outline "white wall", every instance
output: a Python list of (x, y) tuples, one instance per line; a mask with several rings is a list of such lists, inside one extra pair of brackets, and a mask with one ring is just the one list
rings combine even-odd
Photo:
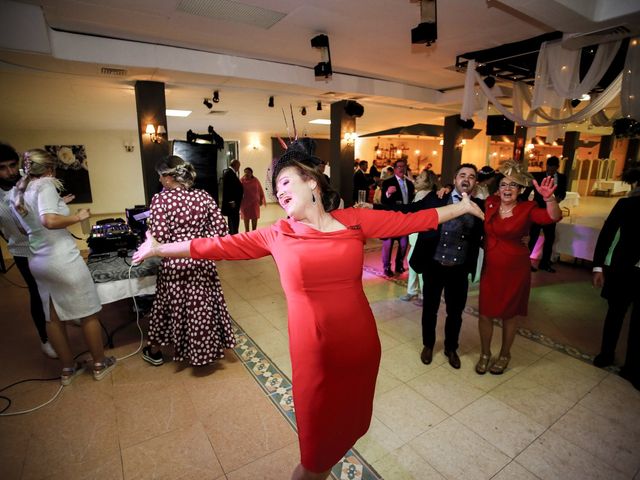
[[(89, 204), (73, 204), (74, 208), (90, 208), (93, 214), (124, 213), (125, 208), (129, 208), (137, 204), (144, 204), (145, 200), (139, 147), (137, 143), (137, 132), (117, 131), (94, 132), (89, 131), (46, 130), (48, 131), (4, 131), (0, 140), (9, 143), (20, 152), (33, 148), (42, 148), (46, 145), (84, 145), (86, 150), (93, 202)], [(132, 142), (135, 146), (133, 152), (125, 152), (124, 142)]]

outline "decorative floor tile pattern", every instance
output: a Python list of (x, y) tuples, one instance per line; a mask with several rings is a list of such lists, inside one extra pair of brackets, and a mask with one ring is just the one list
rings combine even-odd
[[(234, 350), (246, 368), (269, 398), (287, 420), (296, 432), (295, 408), (291, 391), (291, 381), (274, 363), (236, 322), (232, 321), (233, 328), (236, 339), (236, 346)], [(355, 449), (350, 449), (332, 470), (332, 477), (339, 480), (378, 480), (382, 478), (362, 457)]]

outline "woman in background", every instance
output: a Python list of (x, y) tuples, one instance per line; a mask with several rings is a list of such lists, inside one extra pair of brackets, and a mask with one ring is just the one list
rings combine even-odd
[(339, 198), (316, 168), (319, 159), (290, 147), (273, 168), (272, 190), (288, 217), (267, 228), (221, 238), (202, 238), (174, 243), (157, 243), (150, 235), (133, 257), (136, 262), (152, 256), (171, 257), (184, 261), (185, 257), (234, 260), (258, 258), (271, 255), (276, 263), (287, 300), (293, 394), (302, 462), (294, 469), (293, 480), (321, 480), (327, 478), (331, 469), (367, 430), (371, 421), (374, 393), (381, 352), (375, 321), (362, 287), (363, 246), (367, 238), (393, 237), (437, 227), (438, 224), (469, 212), (482, 218), (481, 210), (467, 198), (457, 204), (410, 214), (362, 209), (337, 209)]
[(82, 331), (93, 361), (92, 371), (95, 380), (100, 380), (112, 370), (116, 362), (115, 357), (105, 357), (100, 323), (96, 315), (102, 308), (94, 282), (73, 238), (66, 228), (91, 217), (88, 209), (80, 209), (76, 215), (71, 215), (68, 206), (58, 193), (58, 189), (62, 189), (61, 182), (55, 178), (57, 159), (44, 150), (34, 149), (23, 153), (23, 166), (25, 176), (17, 184), (13, 201), (13, 211), (29, 237), (29, 247), (32, 255), (29, 259), (29, 268), (37, 282), (47, 322), (48, 337), (62, 363), (61, 383), (68, 386), (75, 376), (84, 370), (84, 366), (75, 361), (67, 336), (66, 321), (81, 319)]
[[(422, 295), (423, 281), (422, 276), (418, 274), (409, 265), (409, 270), (407, 286), (407, 293), (399, 298), (404, 301), (410, 301), (417, 298), (415, 304), (422, 305), (423, 300)], [(415, 179), (415, 195), (412, 203), (420, 201), (423, 198), (437, 186), (433, 172), (424, 169)], [(409, 250), (406, 259), (410, 259), (419, 233), (414, 232), (409, 235)]]
[[(552, 177), (547, 177), (539, 184), (533, 179), (533, 186), (544, 199), (546, 208), (541, 208), (533, 201), (519, 201), (518, 196), (533, 178), (520, 163), (508, 161), (499, 168), (498, 193), (485, 200), (485, 259), (480, 281), (479, 306), (479, 330), (482, 352), (476, 367), (477, 374), (484, 374), (488, 370), (493, 374), (502, 374), (507, 367), (510, 360), (510, 351), (517, 329), (517, 321), (514, 317), (527, 315), (531, 281), (528, 245), (521, 240), (528, 234), (532, 223), (549, 224), (561, 220), (561, 212), (554, 194), (556, 188)], [(502, 343), (499, 356), (492, 365), (490, 346), (493, 332), (493, 318), (502, 319)]]
[[(174, 349), (173, 361), (184, 361), (194, 366), (207, 365), (224, 356), (224, 349), (233, 348), (235, 343), (228, 312), (214, 261), (208, 260), (198, 260), (183, 258), (163, 258), (157, 278), (156, 295), (152, 308), (149, 329), (149, 344), (142, 351), (143, 359), (154, 366), (162, 365), (164, 361), (159, 345), (172, 345)], [(156, 166), (163, 191), (153, 196), (148, 232), (161, 242), (178, 242), (200, 237), (214, 237), (227, 235), (227, 225), (213, 198), (205, 191), (192, 188), (196, 174), (194, 167), (177, 156), (170, 156)]]
[(260, 206), (266, 206), (266, 201), (263, 189), (258, 179), (253, 176), (253, 171), (250, 167), (244, 168), (244, 176), (240, 179), (243, 186), (243, 196), (240, 208), (240, 213), (243, 220), (244, 220), (245, 232), (249, 231), (249, 224), (251, 221), (251, 230), (257, 229), (257, 222), (260, 217)]

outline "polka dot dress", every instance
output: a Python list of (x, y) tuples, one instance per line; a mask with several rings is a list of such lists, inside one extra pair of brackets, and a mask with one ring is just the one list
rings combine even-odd
[[(236, 346), (228, 312), (214, 261), (185, 258), (163, 258), (157, 279), (156, 295), (151, 313), (149, 339), (161, 345), (174, 345), (174, 361), (184, 361), (192, 365), (207, 365), (224, 356), (224, 350)], [(157, 240), (162, 243), (183, 241), (203, 237), (223, 236), (227, 234), (227, 225), (213, 198), (205, 191), (194, 189), (175, 189), (161, 191), (153, 197), (151, 208), (150, 231)]]

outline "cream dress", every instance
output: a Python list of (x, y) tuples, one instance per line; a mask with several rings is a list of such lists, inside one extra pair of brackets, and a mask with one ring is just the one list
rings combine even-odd
[(49, 229), (43, 226), (39, 216), (50, 213), (69, 216), (69, 209), (57, 192), (55, 178), (43, 177), (30, 182), (25, 192), (24, 203), (28, 211), (26, 216), (21, 216), (14, 211), (22, 226), (29, 236), (29, 248), (32, 255), (29, 261), (29, 267), (37, 283), (47, 321), (50, 321), (50, 302), (52, 302), (59, 319), (63, 321), (86, 317), (101, 310), (101, 305), (94, 282), (73, 238), (66, 228), (58, 229)]

